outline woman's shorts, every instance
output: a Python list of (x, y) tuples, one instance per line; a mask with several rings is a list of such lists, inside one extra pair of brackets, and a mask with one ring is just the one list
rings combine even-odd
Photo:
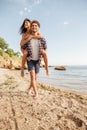
[(40, 61), (38, 60), (29, 60), (31, 61), (27, 61), (28, 69), (28, 71), (35, 70), (35, 73), (39, 73), (40, 67)]
[(20, 48), (25, 50), (28, 46), (27, 42), (25, 45), (21, 46), (22, 47)]

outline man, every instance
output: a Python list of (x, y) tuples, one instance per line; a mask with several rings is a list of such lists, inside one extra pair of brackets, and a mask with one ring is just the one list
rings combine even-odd
[[(34, 39), (36, 38), (32, 39), (28, 42), (27, 52), (28, 50), (28, 56), (27, 60), (28, 70), (30, 73), (30, 78), (31, 80), (29, 90), (29, 94), (31, 90), (32, 87), (35, 94), (35, 95), (33, 96), (38, 97), (38, 93), (36, 85), (36, 80), (38, 72), (39, 74), (40, 64), (40, 60), (42, 55), (43, 55), (45, 63), (46, 63), (46, 67), (47, 73), (48, 75), (48, 62), (47, 55), (45, 50), (47, 49), (47, 45), (45, 40), (44, 38), (38, 39)], [(39, 31), (40, 27), (40, 23), (37, 21), (35, 20), (31, 22), (31, 33), (32, 31), (31, 35), (36, 36)]]

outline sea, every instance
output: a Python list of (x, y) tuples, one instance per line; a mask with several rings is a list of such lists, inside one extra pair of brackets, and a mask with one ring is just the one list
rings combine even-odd
[[(66, 70), (55, 70), (55, 67), (49, 67), (49, 74), (47, 77), (46, 73), (45, 68), (40, 68), (40, 73), (38, 75), (38, 82), (51, 86), (53, 86), (64, 90), (68, 90), (76, 92), (81, 92), (79, 93), (87, 94), (87, 66), (65, 66), (66, 68)], [(28, 74), (27, 76), (29, 76)]]

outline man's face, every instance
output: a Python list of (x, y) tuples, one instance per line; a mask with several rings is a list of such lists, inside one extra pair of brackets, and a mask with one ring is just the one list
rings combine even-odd
[(33, 23), (31, 26), (31, 31), (35, 33), (39, 31), (39, 27), (37, 23)]

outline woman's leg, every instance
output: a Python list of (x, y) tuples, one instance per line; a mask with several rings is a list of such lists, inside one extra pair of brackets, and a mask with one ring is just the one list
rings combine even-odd
[(47, 76), (49, 74), (48, 69), (48, 60), (46, 50), (43, 49), (42, 51), (42, 55), (44, 60), (46, 72)]
[(21, 72), (21, 76), (24, 77), (24, 71), (25, 63), (27, 59), (27, 51), (26, 50), (22, 51), (23, 53), (22, 61)]

